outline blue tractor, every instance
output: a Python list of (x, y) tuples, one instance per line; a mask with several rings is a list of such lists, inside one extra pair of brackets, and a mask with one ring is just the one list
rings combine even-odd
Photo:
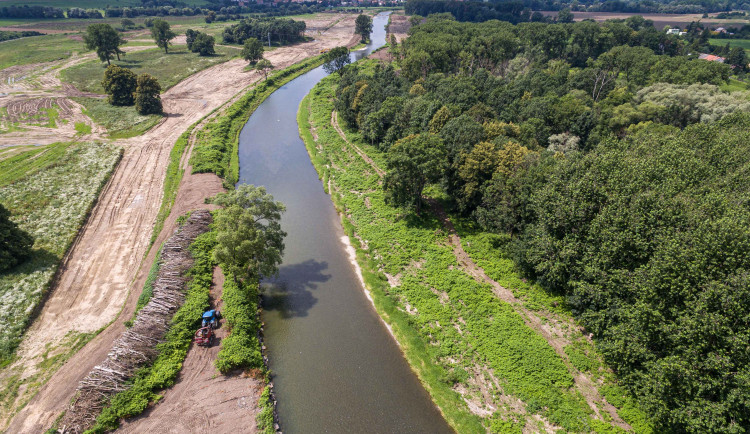
[(210, 327), (216, 330), (219, 326), (219, 321), (221, 317), (221, 313), (217, 310), (210, 310), (203, 313), (202, 318), (202, 327)]

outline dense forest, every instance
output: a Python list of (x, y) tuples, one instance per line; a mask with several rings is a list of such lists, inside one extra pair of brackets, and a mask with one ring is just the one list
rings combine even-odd
[(406, 6), (407, 13), (425, 15), (432, 13), (450, 12), (460, 21), (470, 21), (479, 22), (489, 19), (500, 19), (496, 14), (511, 13), (522, 10), (527, 17), (534, 11), (557, 11), (569, 8), (575, 11), (604, 12), (651, 13), (668, 13), (681, 14), (692, 13), (725, 12), (739, 9), (744, 10), (750, 9), (750, 4), (745, 0), (662, 0), (658, 1), (646, 0), (597, 0), (581, 1), (559, 0), (522, 0), (481, 2), (481, 1), (433, 0), (408, 0)]
[(223, 39), (225, 43), (232, 43), (243, 44), (247, 38), (255, 38), (262, 41), (271, 40), (269, 41), (285, 44), (302, 40), (306, 26), (305, 21), (297, 21), (290, 19), (268, 18), (254, 19), (253, 18), (244, 19), (239, 23), (226, 27), (223, 32)]
[(454, 211), (489, 231), (511, 235), (507, 248), (523, 271), (552, 293), (565, 295), (568, 306), (595, 339), (610, 366), (653, 418), (660, 432), (743, 432), (750, 424), (750, 212), (750, 99), (747, 91), (730, 93), (722, 90), (733, 71), (730, 65), (696, 59), (696, 49), (706, 48), (698, 30), (693, 38), (679, 39), (658, 31), (640, 17), (600, 24), (586, 22), (563, 24), (488, 22), (477, 24), (457, 22), (443, 15), (433, 16), (411, 30), (409, 39), (389, 49), (393, 62), (373, 69), (350, 66), (341, 71), (335, 103), (340, 119), (388, 155), (388, 170), (384, 183), (389, 203), (419, 211), (426, 182), (439, 184)]

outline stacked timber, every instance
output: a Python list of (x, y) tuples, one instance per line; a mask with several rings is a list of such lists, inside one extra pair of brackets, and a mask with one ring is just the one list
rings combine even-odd
[(164, 244), (161, 251), (159, 271), (153, 287), (153, 294), (150, 300), (138, 313), (132, 327), (126, 330), (114, 343), (106, 359), (94, 368), (79, 384), (75, 398), (60, 423), (66, 433), (81, 433), (92, 426), (100, 412), (112, 396), (128, 388), (127, 382), (139, 368), (154, 361), (158, 354), (156, 347), (158, 343), (163, 342), (173, 316), (185, 300), (185, 289), (188, 279), (186, 273), (194, 263), (188, 248), (198, 235), (207, 231), (212, 218), (208, 210), (199, 210), (193, 212), (184, 225), (177, 229), (170, 239)]

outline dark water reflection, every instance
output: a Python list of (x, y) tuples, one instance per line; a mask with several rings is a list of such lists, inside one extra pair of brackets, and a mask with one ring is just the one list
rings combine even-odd
[[(318, 68), (285, 85), (266, 100), (249, 119), (240, 136), (240, 182), (261, 185), (288, 207), (281, 224), (287, 233), (285, 257), (278, 278), (264, 282), (264, 310), (265, 334), (275, 386), (282, 429), (285, 433), (441, 433), (451, 431), (404, 359), (399, 349), (366, 297), (343, 244), (341, 224), (329, 197), (325, 193), (298, 133), (296, 114), (299, 102), (326, 73)], [(351, 54), (357, 59), (384, 45), (387, 14), (380, 14), (374, 20), (373, 42), (364, 51)]]

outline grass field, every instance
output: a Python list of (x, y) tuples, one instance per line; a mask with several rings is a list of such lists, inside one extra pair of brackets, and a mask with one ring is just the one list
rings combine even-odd
[(728, 42), (731, 47), (740, 47), (746, 50), (750, 51), (750, 39), (729, 39), (709, 38), (709, 44), (717, 46), (725, 46)]
[(83, 43), (79, 41), (72, 40), (67, 35), (48, 35), (23, 38), (8, 41), (0, 43), (0, 69), (6, 68), (10, 66), (53, 61), (70, 57), (74, 52), (80, 52), (84, 50)]
[[(210, 66), (227, 61), (240, 52), (238, 48), (216, 47), (217, 55), (202, 57), (187, 50), (186, 46), (179, 45), (171, 47), (169, 54), (165, 54), (163, 50), (157, 48), (130, 53), (121, 57), (121, 61), (115, 60), (111, 63), (130, 69), (137, 74), (147, 73), (157, 78), (164, 91), (191, 75)], [(101, 84), (102, 78), (107, 65), (97, 59), (64, 70), (61, 74), (62, 80), (69, 83), (82, 91), (104, 94), (104, 90)]]
[(0, 202), (11, 211), (12, 219), (35, 239), (33, 255), (31, 259), (0, 276), (0, 361), (9, 359), (19, 342), (30, 315), (41, 300), (63, 256), (70, 246), (88, 214), (100, 190), (106, 182), (119, 159), (121, 150), (113, 145), (82, 143), (60, 143), (33, 149), (0, 160)]
[(107, 103), (105, 99), (87, 98), (72, 98), (77, 102), (81, 104), (85, 107), (85, 114), (91, 118), (94, 122), (106, 128), (110, 138), (115, 139), (134, 137), (143, 133), (158, 123), (163, 117), (159, 115), (139, 115), (133, 106), (113, 106)]

